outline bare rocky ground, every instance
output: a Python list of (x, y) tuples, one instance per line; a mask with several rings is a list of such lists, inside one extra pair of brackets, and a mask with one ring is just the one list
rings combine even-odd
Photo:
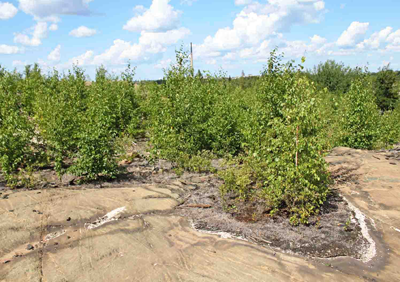
[(334, 193), (320, 217), (312, 220), (310, 226), (291, 227), (285, 218), (265, 219), (254, 222), (238, 217), (234, 212), (223, 214), (217, 189), (221, 182), (212, 175), (186, 173), (179, 178), (173, 171), (170, 163), (162, 161), (152, 165), (140, 156), (121, 162), (121, 166), (126, 168), (124, 176), (113, 182), (84, 185), (75, 185), (79, 179), (67, 175), (60, 181), (49, 171), (44, 171), (38, 177), (42, 182), (37, 190), (9, 190), (0, 182), (0, 281), (313, 281), (400, 281), (400, 150), (384, 151), (363, 151), (336, 147), (326, 159), (335, 178)]

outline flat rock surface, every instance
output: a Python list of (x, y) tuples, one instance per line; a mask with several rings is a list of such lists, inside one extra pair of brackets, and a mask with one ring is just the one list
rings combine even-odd
[[(202, 189), (200, 183), (207, 183), (207, 177), (192, 178), (181, 181), (174, 179), (167, 183), (155, 183), (151, 184), (129, 183), (113, 187), (108, 185), (100, 189), (85, 187), (46, 189), (32, 191), (0, 191), (0, 281), (162, 281), (352, 281), (400, 281), (400, 159), (397, 151), (370, 152), (337, 147), (327, 158), (336, 181), (335, 185), (351, 204), (360, 209), (365, 215), (370, 235), (376, 243), (376, 255), (367, 264), (353, 258), (344, 257), (329, 259), (313, 259), (287, 253), (238, 239), (228, 239), (194, 230), (188, 218), (176, 215), (175, 209), (192, 189)], [(34, 247), (28, 249), (29, 244)]]

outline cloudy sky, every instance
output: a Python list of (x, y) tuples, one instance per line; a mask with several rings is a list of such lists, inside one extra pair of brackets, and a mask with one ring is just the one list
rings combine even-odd
[(137, 79), (155, 79), (163, 77), (163, 68), (167, 67), (174, 58), (174, 51), (183, 44), (187, 48), (192, 41), (194, 43), (195, 69), (216, 71), (222, 69), (232, 76), (240, 75), (242, 70), (247, 74), (259, 74), (272, 49), (277, 46), (287, 59), (298, 59), (305, 55), (307, 68), (331, 58), (353, 66), (364, 66), (368, 64), (370, 70), (375, 70), (389, 62), (394, 69), (400, 69), (400, 22), (397, 17), (400, 7), (399, 0), (249, 0), (125, 0), (115, 1), (93, 0), (0, 0), (0, 64), (10, 70), (16, 68), (20, 70), (27, 64), (38, 63), (47, 71), (55, 68), (62, 71), (76, 64), (86, 69), (86, 73), (93, 77), (96, 67), (103, 65), (116, 74), (124, 69), (128, 61), (137, 66)]

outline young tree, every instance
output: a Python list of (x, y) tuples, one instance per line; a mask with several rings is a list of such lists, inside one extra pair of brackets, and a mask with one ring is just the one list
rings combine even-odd
[(392, 70), (391, 70), (389, 64), (379, 70), (374, 84), (375, 88), (376, 102), (379, 108), (383, 111), (393, 110), (396, 104), (399, 99), (399, 92), (395, 89), (396, 77), (396, 73)]
[(315, 67), (311, 73), (311, 77), (319, 86), (323, 88), (327, 88), (330, 92), (335, 93), (345, 93), (349, 91), (352, 80), (356, 77), (358, 73), (358, 69), (351, 69), (350, 67), (346, 67), (343, 63), (338, 63), (333, 60), (329, 60), (324, 63), (320, 63), (319, 65)]
[(373, 149), (376, 145), (379, 132), (378, 133), (379, 113), (376, 103), (370, 81), (367, 76), (363, 76), (353, 82), (347, 96), (347, 109), (342, 121), (343, 131), (345, 134), (343, 138), (343, 144), (349, 147), (359, 149)]
[(290, 220), (292, 224), (307, 223), (310, 216), (319, 212), (319, 208), (326, 199), (328, 192), (329, 175), (323, 153), (324, 143), (321, 133), (323, 123), (319, 110), (318, 96), (314, 84), (301, 74), (302, 66), (297, 67), (290, 63), (285, 65), (281, 64), (282, 56), (277, 56), (274, 49), (257, 87), (257, 106), (251, 114), (248, 124), (243, 130), (247, 145), (246, 151), (248, 155), (239, 160), (237, 165), (221, 173), (225, 183), (221, 188), (222, 195), (237, 195), (239, 199), (246, 201), (264, 202), (265, 206), (261, 213), (269, 212), (271, 215), (282, 212), (290, 214)]
[(203, 77), (202, 72), (199, 70), (201, 69), (199, 69), (196, 75), (198, 79), (199, 78), (202, 79)]

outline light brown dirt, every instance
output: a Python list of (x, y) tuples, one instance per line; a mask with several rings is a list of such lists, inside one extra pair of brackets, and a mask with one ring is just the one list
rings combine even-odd
[[(222, 238), (217, 235), (202, 233), (192, 229), (188, 219), (175, 215), (174, 209), (182, 202), (182, 195), (186, 195), (200, 183), (207, 182), (207, 177), (193, 177), (182, 182), (172, 180), (167, 183), (142, 184), (125, 182), (121, 187), (109, 187), (100, 189), (72, 188), (43, 189), (39, 191), (0, 191), (0, 281), (186, 281), (400, 281), (400, 163), (396, 152), (373, 152), (336, 148), (327, 159), (336, 175), (337, 185), (343, 195), (369, 218), (373, 219), (375, 227), (367, 221), (371, 237), (375, 240), (377, 255), (367, 263), (345, 257), (330, 259), (311, 259), (285, 253), (240, 240)], [(110, 221), (92, 229), (88, 229), (89, 224)], [(33, 250), (26, 250), (28, 244), (34, 246)]]

